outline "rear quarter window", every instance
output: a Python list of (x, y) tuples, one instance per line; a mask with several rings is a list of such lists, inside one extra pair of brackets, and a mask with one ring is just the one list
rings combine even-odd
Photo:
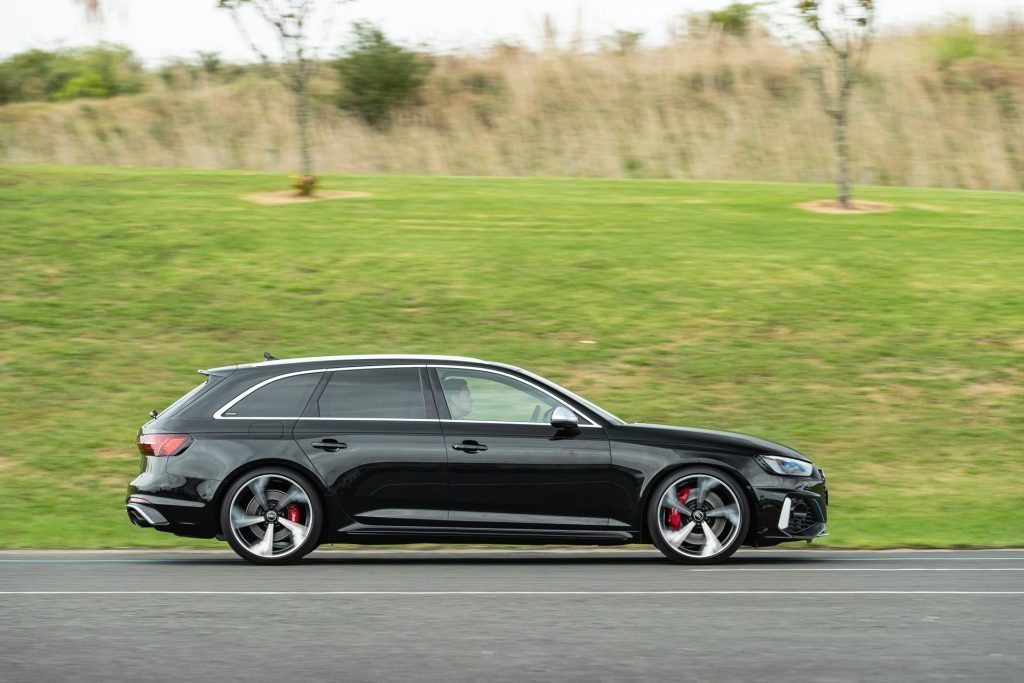
[(224, 378), (221, 376), (208, 376), (205, 381), (195, 387), (174, 402), (159, 414), (159, 418), (166, 418), (180, 412), (193, 403), (201, 396), (205, 394)]
[(321, 378), (322, 372), (295, 375), (275, 380), (257, 389), (231, 405), (221, 415), (225, 417), (251, 417), (298, 418)]

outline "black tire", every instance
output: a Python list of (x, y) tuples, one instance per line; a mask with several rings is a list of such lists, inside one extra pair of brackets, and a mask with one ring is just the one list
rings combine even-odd
[[(717, 469), (697, 466), (679, 470), (670, 474), (655, 488), (649, 500), (646, 515), (647, 530), (653, 543), (668, 559), (680, 564), (713, 564), (723, 562), (733, 555), (744, 542), (750, 522), (750, 507), (743, 489), (735, 478)], [(723, 515), (706, 517), (715, 524), (720, 516), (724, 518), (722, 530), (728, 529), (726, 543), (717, 542), (720, 549), (707, 556), (698, 556), (686, 541), (692, 536), (698, 535), (707, 542), (704, 532), (696, 528), (677, 547), (668, 541), (663, 530), (662, 515), (671, 514), (671, 510), (662, 506), (666, 492), (681, 482), (684, 486), (690, 481), (706, 481), (711, 478), (717, 482), (709, 492), (702, 509), (706, 513), (718, 509), (730, 508), (728, 519)], [(728, 494), (733, 499), (719, 508), (708, 506), (707, 501), (712, 495), (723, 503), (727, 502), (722, 497)], [(738, 521), (733, 519), (733, 505), (739, 516)], [(685, 505), (695, 509), (697, 506), (694, 501)], [(693, 521), (692, 511), (688, 520)], [(722, 540), (715, 534), (716, 541)]]
[[(250, 562), (263, 565), (278, 565), (296, 562), (318, 546), (324, 520), (323, 506), (316, 488), (308, 478), (292, 470), (281, 467), (264, 467), (244, 474), (233, 483), (225, 495), (221, 506), (220, 519), (222, 534), (236, 554)], [(295, 527), (302, 527), (304, 532), (299, 543), (295, 543), (296, 533), (284, 527), (277, 531), (277, 526), (289, 523), (284, 514), (278, 515), (275, 495), (281, 500), (295, 493), (296, 486), (302, 495), (292, 502), (299, 510), (299, 515), (308, 516), (302, 524), (290, 523)], [(270, 554), (259, 554), (254, 543), (262, 535), (265, 541), (268, 522), (238, 526), (232, 523), (232, 506), (238, 516), (247, 515), (244, 519), (267, 518), (267, 510), (272, 510), (277, 519), (269, 546)], [(250, 484), (263, 489), (263, 498), (268, 504), (264, 509)], [(282, 540), (276, 540), (280, 534), (291, 542), (291, 546), (281, 546)], [(246, 511), (241, 508), (249, 497)]]

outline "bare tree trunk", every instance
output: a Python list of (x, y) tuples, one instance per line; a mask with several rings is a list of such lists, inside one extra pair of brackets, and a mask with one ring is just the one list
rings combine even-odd
[(850, 157), (849, 143), (847, 126), (848, 122), (846, 103), (841, 103), (842, 109), (835, 112), (834, 123), (835, 140), (837, 155), (837, 178), (838, 202), (841, 208), (848, 209), (851, 196), (849, 171)]
[(316, 181), (312, 174), (312, 166), (309, 129), (310, 125), (310, 104), (308, 92), (308, 76), (307, 65), (300, 54), (297, 63), (293, 65), (291, 74), (288, 83), (294, 97), (295, 117), (297, 128), (300, 157), (300, 169), (298, 181), (295, 185), (302, 196), (311, 196), (315, 190)]
[(310, 117), (309, 106), (309, 97), (304, 83), (296, 85), (294, 92), (300, 152), (300, 174), (304, 177), (312, 176), (312, 167), (309, 134), (309, 121)]
[(850, 61), (851, 57), (848, 51), (841, 51), (838, 55), (839, 59), (840, 81), (835, 107), (832, 111), (835, 129), (835, 140), (837, 156), (837, 177), (838, 203), (842, 209), (849, 209), (851, 196), (850, 179), (850, 147), (848, 133), (848, 128), (850, 101), (850, 96), (854, 82), (854, 75)]

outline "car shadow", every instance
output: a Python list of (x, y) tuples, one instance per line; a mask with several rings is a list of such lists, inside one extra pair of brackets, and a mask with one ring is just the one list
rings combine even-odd
[[(345, 566), (499, 566), (520, 565), (543, 566), (673, 566), (673, 563), (656, 551), (621, 551), (611, 552), (511, 550), (505, 551), (482, 551), (462, 550), (454, 552), (439, 550), (354, 550), (325, 551), (312, 553), (294, 566), (302, 567)], [(782, 554), (778, 551), (751, 551), (744, 551), (723, 563), (711, 565), (679, 565), (683, 567), (706, 567), (729, 568), (804, 565), (829, 561), (835, 559), (825, 555), (790, 551)], [(106, 562), (144, 563), (174, 565), (242, 565), (256, 567), (233, 555), (215, 553), (205, 556), (126, 558), (102, 560)]]
[[(479, 556), (434, 556), (418, 557), (414, 555), (370, 555), (363, 557), (344, 556), (337, 557), (309, 555), (301, 564), (320, 565), (448, 565), (455, 566), (491, 565), (497, 566), (514, 564), (539, 565), (627, 565), (634, 566), (655, 565), (672, 566), (672, 562), (659, 554), (636, 556), (610, 557), (603, 554), (558, 556), (525, 553), (522, 557), (510, 554), (491, 557)], [(717, 565), (689, 565), (694, 566), (723, 567), (760, 566), (802, 564), (825, 561), (829, 558), (818, 558), (793, 556), (777, 557), (735, 557)]]

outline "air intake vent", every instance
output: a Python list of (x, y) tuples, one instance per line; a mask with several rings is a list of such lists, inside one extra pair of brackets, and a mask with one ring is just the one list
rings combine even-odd
[(818, 520), (811, 506), (805, 501), (794, 497), (791, 509), (789, 526), (785, 530), (788, 534), (797, 535), (803, 534), (805, 531), (818, 522)]

